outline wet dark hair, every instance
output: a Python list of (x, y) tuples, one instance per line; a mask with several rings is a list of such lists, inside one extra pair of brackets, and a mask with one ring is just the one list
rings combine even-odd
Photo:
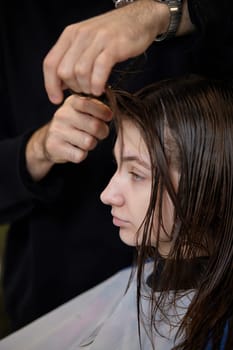
[[(152, 186), (150, 202), (144, 222), (143, 239), (138, 248), (137, 269), (137, 280), (138, 318), (143, 322), (141, 303), (144, 266), (149, 258), (154, 262), (154, 277), (161, 260), (158, 250), (147, 245), (152, 234), (153, 218), (156, 202), (159, 207), (159, 223), (162, 228), (162, 198), (164, 191), (168, 193), (174, 205), (175, 210), (174, 221), (171, 237), (171, 249), (168, 257), (164, 259), (162, 271), (159, 278), (152, 278), (150, 318), (150, 334), (152, 345), (154, 333), (157, 329), (155, 315), (158, 310), (164, 315), (164, 320), (168, 320), (165, 309), (167, 292), (174, 290), (172, 301), (173, 306), (185, 289), (194, 289), (194, 296), (179, 327), (178, 336), (180, 343), (173, 349), (180, 350), (204, 350), (210, 338), (214, 350), (219, 348), (227, 321), (229, 329), (226, 349), (233, 349), (233, 328), (231, 324), (233, 309), (233, 83), (226, 81), (216, 81), (196, 76), (189, 76), (156, 83), (143, 89), (134, 95), (118, 91), (108, 93), (114, 113), (115, 124), (118, 131), (122, 128), (122, 121), (126, 118), (137, 126), (148, 148), (152, 166)], [(178, 189), (174, 188), (169, 172), (173, 166), (180, 174)], [(198, 273), (192, 273), (192, 264), (188, 264), (201, 256), (209, 257), (204, 259), (205, 263), (199, 265)], [(154, 290), (162, 290), (158, 297)], [(159, 248), (159, 231), (156, 244)], [(166, 130), (170, 131), (166, 137)]]

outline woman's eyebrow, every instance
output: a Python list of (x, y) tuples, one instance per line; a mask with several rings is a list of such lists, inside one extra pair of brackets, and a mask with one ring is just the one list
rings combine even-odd
[[(141, 158), (135, 155), (123, 155), (121, 159), (121, 163), (126, 162), (135, 162), (149, 170), (151, 170), (151, 168), (150, 164), (149, 164)], [(115, 147), (114, 146), (112, 153), (115, 160), (117, 159), (115, 149)]]
[(130, 155), (128, 156), (123, 156), (122, 158), (122, 162), (135, 162), (149, 170), (151, 170), (150, 164), (149, 164), (141, 158), (135, 155)]

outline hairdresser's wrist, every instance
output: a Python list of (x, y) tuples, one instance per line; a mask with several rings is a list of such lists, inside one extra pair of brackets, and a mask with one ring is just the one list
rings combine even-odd
[[(136, 1), (121, 3), (127, 5), (132, 6), (132, 14), (133, 12), (133, 7), (137, 8), (138, 6), (138, 11), (140, 11), (140, 15), (141, 21), (143, 25), (149, 27), (154, 39), (162, 35), (167, 32), (171, 21), (171, 16), (169, 8), (167, 4), (159, 1), (153, 0), (134, 0)], [(194, 27), (190, 19), (188, 8), (187, 0), (183, 0), (182, 3), (181, 15), (176, 32), (177, 36), (188, 34), (194, 30)]]
[(169, 26), (170, 20), (170, 13), (169, 9), (167, 5), (158, 1), (152, 0), (135, 0), (132, 5), (133, 6), (138, 7), (138, 11), (140, 14), (139, 18), (142, 24), (144, 30), (145, 29), (149, 29), (153, 39), (154, 39), (158, 36), (166, 32)]
[(42, 180), (48, 173), (51, 169), (54, 163), (46, 157), (45, 146), (44, 148), (46, 134), (47, 134), (48, 125), (46, 125), (38, 130), (32, 135), (27, 144), (26, 149), (26, 163), (27, 169), (30, 175), (35, 182)]
[[(157, 13), (157, 17), (154, 19), (158, 18), (159, 25), (158, 28), (158, 36), (162, 35), (168, 31), (171, 19), (171, 16), (169, 8), (167, 4), (154, 0), (151, 1), (154, 3), (154, 12)], [(194, 31), (195, 28), (191, 21), (189, 14), (188, 6), (188, 2), (187, 0), (183, 0), (182, 3), (181, 13), (181, 17), (178, 23), (175, 35), (180, 36), (188, 34), (193, 31)]]

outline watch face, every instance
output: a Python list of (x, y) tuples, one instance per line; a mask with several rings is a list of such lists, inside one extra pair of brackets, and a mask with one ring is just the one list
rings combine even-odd
[(135, 0), (114, 0), (112, 1), (116, 4), (115, 5), (116, 8), (125, 6), (126, 5), (133, 2)]
[(174, 4), (172, 5), (181, 4), (183, 0), (155, 0), (161, 2), (161, 3), (165, 3), (169, 5)]

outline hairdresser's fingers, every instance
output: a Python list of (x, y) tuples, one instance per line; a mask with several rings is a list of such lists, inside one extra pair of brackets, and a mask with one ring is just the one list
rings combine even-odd
[[(106, 44), (108, 40), (111, 41), (111, 37), (109, 33), (103, 33), (100, 41), (100, 34), (96, 37), (94, 41), (81, 55), (76, 63), (74, 67), (77, 87), (75, 88), (95, 96), (100, 96), (104, 92), (106, 83), (109, 77), (111, 71), (115, 63), (122, 61), (126, 58), (125, 51), (121, 58), (119, 54), (122, 50), (115, 50), (114, 46), (108, 45)], [(108, 49), (105, 49), (107, 45)]]
[[(72, 31), (71, 26), (68, 26), (63, 32), (56, 43), (48, 53), (45, 58), (43, 62), (43, 66), (44, 82), (46, 91), (51, 102), (57, 104), (62, 102), (63, 98), (63, 91), (67, 86), (66, 81), (59, 76), (58, 72), (58, 68), (66, 55), (70, 55), (69, 53), (72, 41), (71, 42), (72, 36)], [(66, 66), (69, 68), (69, 65)]]
[(84, 150), (69, 143), (64, 141), (59, 143), (53, 143), (51, 137), (46, 143), (46, 148), (45, 150), (46, 158), (52, 162), (58, 164), (69, 162), (75, 163), (77, 164), (81, 162), (87, 157), (88, 153), (88, 151)]
[[(83, 133), (87, 134), (86, 141), (86, 146), (84, 149), (88, 150), (93, 148), (92, 144), (97, 144), (93, 141), (97, 140), (101, 140), (108, 136), (109, 130), (108, 126), (104, 120), (110, 120), (108, 109), (103, 104), (99, 103), (91, 103), (87, 99), (75, 98), (71, 98), (69, 103), (64, 104), (54, 115), (49, 127), (48, 134), (50, 136), (52, 135), (58, 139), (63, 139), (67, 142), (71, 143), (76, 146), (83, 148)], [(101, 113), (106, 114), (102, 117)], [(72, 100), (73, 105), (70, 104)]]
[(87, 61), (85, 60), (79, 72), (76, 71), (75, 67), (77, 61), (80, 62), (84, 52), (88, 51), (89, 44), (92, 40), (92, 39), (95, 34), (90, 33), (85, 29), (86, 27), (84, 25), (84, 29), (77, 27), (73, 30), (75, 30), (76, 36), (73, 40), (71, 45), (63, 57), (57, 69), (57, 73), (61, 80), (71, 89), (78, 92), (90, 93), (89, 89), (84, 85), (79, 87), (78, 78), (82, 73), (85, 77), (85, 79), (87, 82), (90, 76), (89, 73), (89, 69), (88, 62), (91, 61), (89, 57)]
[(77, 112), (78, 112), (89, 115), (97, 119), (101, 120), (105, 122), (109, 122), (112, 118), (112, 112), (108, 106), (97, 99), (84, 97), (74, 94), (67, 99), (65, 103), (71, 105), (73, 109)]
[[(76, 91), (80, 91), (84, 92), (88, 94), (92, 94), (97, 96), (102, 94), (104, 90), (104, 88), (103, 87), (99, 94), (93, 94), (92, 84), (91, 83), (93, 67), (96, 57), (98, 57), (103, 49), (104, 44), (102, 40), (98, 40), (98, 37), (96, 41), (95, 39), (90, 46), (85, 50), (82, 53), (79, 57), (79, 59), (75, 62), (74, 69), (75, 74), (74, 75), (76, 79), (75, 78), (76, 87)], [(100, 78), (101, 82), (103, 81), (102, 77)]]
[[(44, 64), (45, 86), (51, 101), (61, 101), (62, 89), (61, 81), (67, 86), (74, 90), (88, 92), (95, 91), (98, 95), (102, 92), (112, 67), (119, 62), (143, 53), (154, 40), (157, 35), (166, 31), (169, 20), (169, 11), (166, 5), (153, 1), (136, 1), (126, 7), (111, 11), (104, 14), (79, 23), (74, 24), (66, 28), (57, 42), (45, 59)], [(91, 55), (84, 54), (87, 48)], [(87, 62), (82, 58), (83, 52)], [(107, 56), (103, 57), (109, 53), (109, 61)], [(94, 81), (94, 87), (91, 86)], [(105, 68), (103, 62), (106, 64)], [(101, 49), (98, 48), (102, 45)]]
[(95, 61), (92, 72), (91, 79), (91, 93), (94, 95), (98, 96), (102, 94), (104, 92), (106, 83), (107, 81), (113, 66), (116, 61), (118, 62), (123, 61), (120, 59), (116, 60), (116, 59), (110, 52), (109, 55), (107, 50), (104, 50), (97, 58)]
[[(93, 149), (97, 144), (97, 138), (88, 132), (82, 130), (81, 128), (85, 129), (85, 125), (82, 121), (78, 123), (79, 128), (76, 128), (74, 120), (72, 115), (68, 123), (64, 118), (64, 114), (60, 115), (61, 112), (54, 116), (54, 120), (50, 124), (45, 140), (44, 149), (45, 153), (45, 157), (49, 160), (54, 163), (60, 163), (71, 162), (78, 163), (82, 161), (89, 151)], [(85, 116), (80, 116), (84, 120)], [(106, 135), (102, 135), (99, 137), (103, 137)], [(88, 130), (91, 128), (88, 126)], [(108, 133), (108, 130), (105, 131)]]

